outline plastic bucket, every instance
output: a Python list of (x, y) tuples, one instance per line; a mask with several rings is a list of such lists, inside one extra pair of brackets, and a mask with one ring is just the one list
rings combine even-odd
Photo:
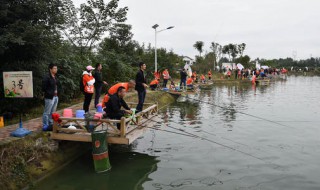
[(103, 105), (99, 104), (97, 106), (97, 112), (102, 113), (103, 111), (102, 106)]
[(76, 110), (76, 118), (86, 118), (84, 117), (85, 111), (83, 110)]
[(95, 113), (94, 115), (94, 119), (102, 119), (103, 115), (102, 113)]
[(73, 117), (72, 109), (64, 109), (63, 113), (63, 117), (69, 117), (67, 118)]

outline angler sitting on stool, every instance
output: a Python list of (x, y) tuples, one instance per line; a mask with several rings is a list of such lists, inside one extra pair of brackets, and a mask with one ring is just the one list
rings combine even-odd
[[(116, 94), (112, 95), (111, 95), (109, 100), (106, 104), (105, 113), (106, 111), (106, 116), (111, 119), (115, 119), (119, 120), (126, 114), (132, 114), (132, 112), (129, 107), (123, 99), (125, 97), (126, 93), (126, 91), (124, 87), (120, 86), (118, 89)], [(120, 129), (120, 123), (118, 123), (117, 126), (118, 129)], [(123, 106), (124, 110), (120, 108), (122, 108)]]

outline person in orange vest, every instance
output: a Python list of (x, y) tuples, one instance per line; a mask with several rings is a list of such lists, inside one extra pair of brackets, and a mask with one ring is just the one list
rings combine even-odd
[(256, 80), (256, 75), (253, 75), (251, 80), (253, 85), (255, 84)]
[(93, 76), (92, 75), (92, 71), (96, 68), (94, 68), (90, 65), (89, 64), (86, 68), (86, 72), (85, 70), (82, 75), (82, 80), (84, 88), (84, 95), (85, 97), (83, 105), (83, 110), (88, 113), (90, 104), (94, 91), (94, 86), (95, 80)]
[(205, 77), (202, 73), (200, 78), (202, 83), (205, 83)]
[(212, 76), (211, 68), (208, 72), (208, 79), (211, 80)]
[(155, 79), (159, 79), (160, 80), (161, 73), (157, 71), (156, 70), (153, 74), (155, 78)]
[(128, 81), (130, 82), (126, 82), (118, 83), (109, 88), (108, 93), (107, 92), (103, 99), (101, 104), (104, 108), (106, 104), (109, 100), (110, 96), (116, 94), (118, 90), (119, 87), (121, 86), (125, 88), (126, 92), (128, 92), (130, 88), (134, 88), (135, 86), (135, 81), (133, 80)]
[(169, 69), (165, 69), (162, 74), (163, 76), (163, 80), (164, 78), (163, 83), (163, 87), (166, 88), (168, 80), (169, 80), (170, 76), (168, 70)]
[(231, 77), (231, 69), (228, 69), (227, 76), (229, 80)]
[(197, 83), (198, 82), (197, 78), (197, 74), (195, 70), (192, 74), (193, 80), (193, 81)]
[(282, 75), (283, 74), (286, 74), (288, 71), (283, 67), (281, 70)]
[(192, 77), (187, 79), (187, 88), (189, 89), (193, 89), (193, 86), (194, 78), (192, 75)]
[(159, 80), (160, 79), (156, 78), (150, 82), (150, 86), (149, 86), (151, 90), (155, 90), (158, 86), (159, 82)]

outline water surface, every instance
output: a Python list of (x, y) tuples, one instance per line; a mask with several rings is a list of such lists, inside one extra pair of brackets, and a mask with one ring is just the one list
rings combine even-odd
[(203, 90), (198, 94), (189, 96), (187, 102), (173, 104), (161, 111), (156, 126), (164, 130), (151, 130), (129, 147), (123, 146), (112, 146), (110, 152), (112, 169), (108, 173), (95, 175), (90, 151), (89, 152), (40, 183), (35, 189), (73, 190), (84, 189), (90, 190), (153, 189), (157, 190), (182, 189), (226, 189), (260, 189), (267, 190), (279, 189), (283, 190), (320, 189), (320, 167), (319, 163), (320, 155), (320, 125), (320, 103), (319, 99), (320, 89), (320, 77), (296, 77), (292, 76), (286, 81), (278, 81), (266, 86), (253, 87), (249, 85), (236, 86), (232, 85), (221, 85), (215, 86), (210, 90)]

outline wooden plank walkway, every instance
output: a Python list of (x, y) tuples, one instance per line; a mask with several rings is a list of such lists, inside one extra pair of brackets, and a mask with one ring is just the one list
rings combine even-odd
[[(146, 125), (153, 122), (149, 119), (157, 114), (158, 108), (157, 104), (144, 103), (144, 107), (148, 107), (131, 118), (122, 117), (121, 120), (101, 119), (93, 119), (89, 121), (95, 123), (95, 130), (107, 130), (107, 140), (109, 144), (123, 144), (128, 145), (130, 144), (145, 133), (147, 128)], [(90, 142), (92, 141), (91, 137), (91, 133), (89, 133), (85, 127), (84, 128), (86, 120), (81, 118), (71, 118), (59, 117), (63, 121), (59, 124), (54, 122), (53, 130), (51, 134), (51, 139), (73, 141)], [(75, 124), (76, 129), (70, 129), (66, 127), (71, 124)], [(120, 130), (115, 126), (120, 123)], [(128, 103), (129, 106), (135, 105), (135, 103)]]

